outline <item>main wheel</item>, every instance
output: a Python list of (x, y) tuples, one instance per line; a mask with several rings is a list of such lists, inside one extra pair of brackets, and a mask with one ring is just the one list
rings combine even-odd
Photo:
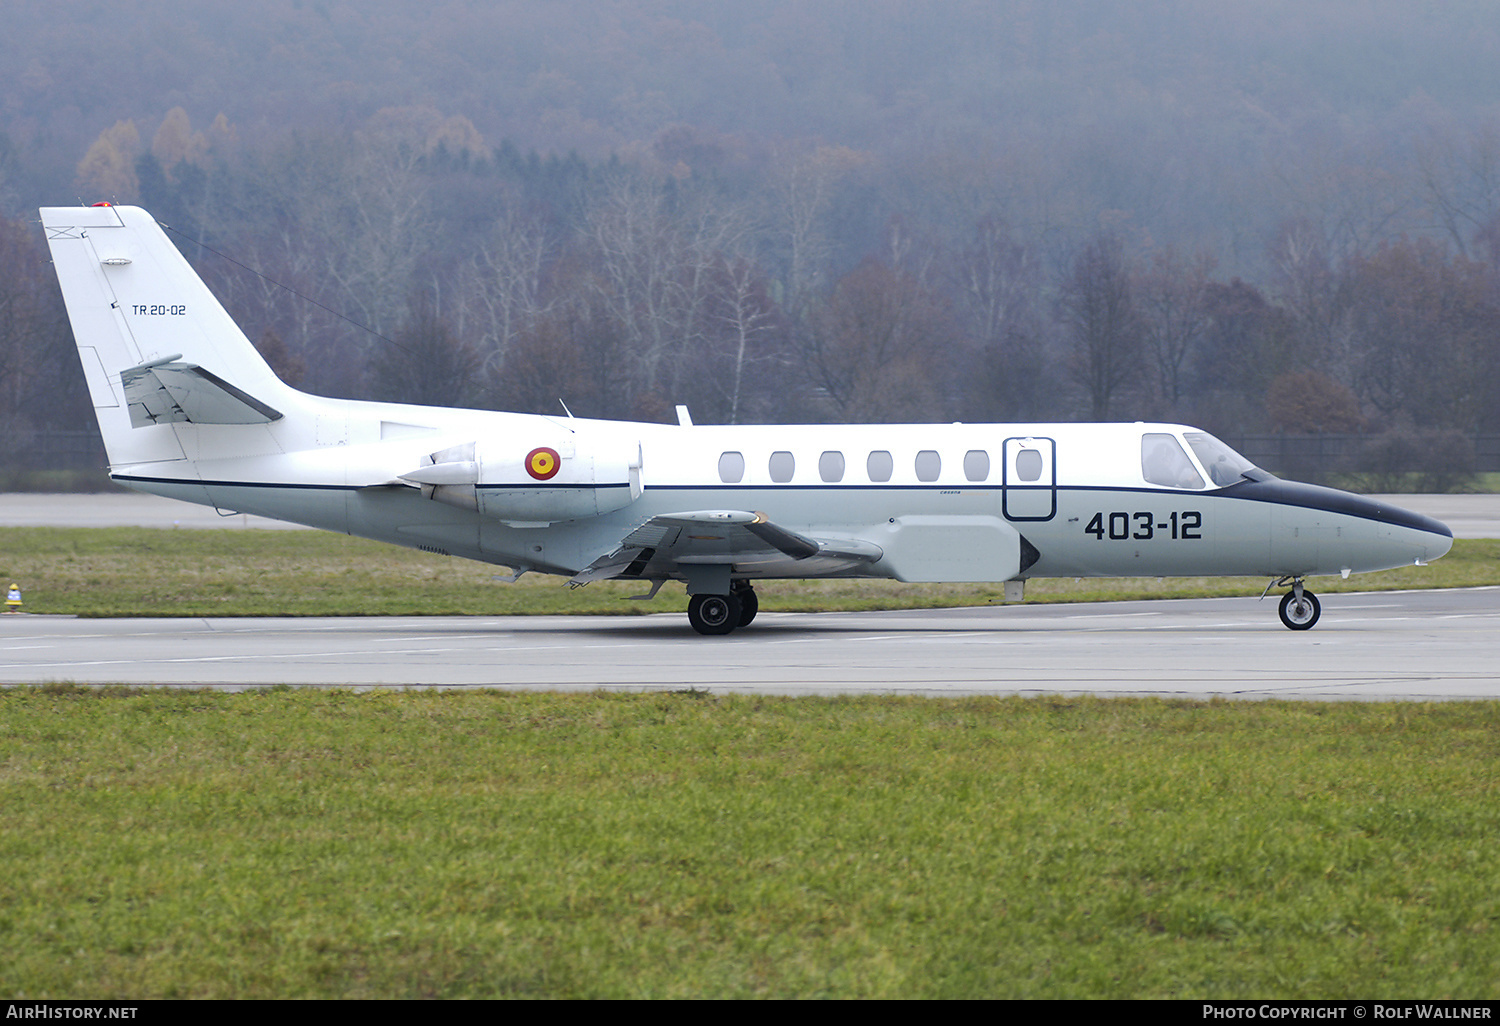
[(1281, 601), (1279, 608), (1280, 618), (1286, 627), (1293, 630), (1308, 630), (1316, 624), (1320, 616), (1320, 602), (1313, 593), (1304, 589), (1299, 602), (1295, 592), (1288, 592)]
[(738, 626), (743, 627), (749, 625), (756, 617), (758, 610), (758, 597), (752, 587), (747, 584), (735, 588), (733, 594), (739, 599), (741, 608)]
[(695, 595), (690, 597), (688, 612), (689, 621), (694, 630), (703, 635), (726, 635), (741, 624), (742, 604), (736, 595)]

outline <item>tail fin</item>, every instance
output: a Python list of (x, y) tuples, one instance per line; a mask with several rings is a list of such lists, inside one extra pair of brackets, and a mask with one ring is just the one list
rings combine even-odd
[(97, 206), (74, 208), (42, 208), (41, 215), (111, 467), (187, 459), (173, 423), (268, 425), (300, 395), (281, 382), (147, 211), (134, 207)]

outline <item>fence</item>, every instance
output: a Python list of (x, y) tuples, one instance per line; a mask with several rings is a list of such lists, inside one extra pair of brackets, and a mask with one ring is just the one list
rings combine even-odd
[(8, 437), (0, 454), (0, 468), (7, 470), (103, 470), (109, 465), (99, 432), (95, 429), (84, 430), (25, 430)]
[[(1260, 467), (1294, 478), (1314, 478), (1371, 468), (1372, 460), (1385, 472), (1424, 473), (1438, 466), (1456, 471), (1500, 472), (1500, 434), (1484, 434), (1473, 436), (1442, 434), (1400, 436), (1401, 445), (1390, 444), (1398, 436), (1349, 434), (1261, 434), (1222, 436), (1222, 440)], [(1381, 452), (1378, 458), (1371, 457), (1377, 446)], [(1435, 446), (1442, 446), (1445, 451), (1434, 451)]]

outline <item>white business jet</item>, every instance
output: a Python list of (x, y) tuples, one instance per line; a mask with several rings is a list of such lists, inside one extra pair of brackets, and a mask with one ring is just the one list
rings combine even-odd
[(1422, 564), (1450, 551), (1451, 530), (1431, 518), (1341, 491), (1278, 480), (1202, 430), (1170, 424), (695, 426), (682, 408), (675, 426), (328, 399), (297, 391), (279, 380), (147, 211), (135, 207), (98, 205), (40, 211), (115, 481), (145, 492), (506, 566), (512, 580), (527, 571), (559, 575), (575, 586), (613, 577), (650, 583), (649, 599), (668, 580), (686, 582), (691, 626), (702, 634), (721, 635), (751, 623), (758, 609), (754, 581), (781, 578), (863, 577), (915, 582), (1004, 582), (1007, 599), (1021, 599), (1025, 580), (1040, 577), (1255, 575), (1290, 588), (1280, 604), (1281, 620), (1294, 631), (1313, 627), (1321, 609), (1304, 578)]

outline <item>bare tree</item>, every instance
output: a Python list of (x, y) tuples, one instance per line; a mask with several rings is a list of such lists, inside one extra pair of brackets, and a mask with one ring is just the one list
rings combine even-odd
[(26, 428), (51, 425), (79, 428), (91, 423), (90, 408), (60, 292), (40, 235), (32, 225), (0, 219), (0, 321), (0, 431), (4, 432), (10, 453), (17, 454), (25, 447), (16, 434)]
[(343, 244), (329, 248), (326, 270), (350, 302), (356, 318), (375, 332), (389, 332), (406, 315), (405, 300), (422, 259), (430, 233), (426, 209), (426, 189), (417, 171), (421, 154), (411, 149), (374, 140), (362, 140), (339, 185), (341, 201), (317, 211), (333, 221), (322, 226)]
[(1459, 255), (1469, 256), (1475, 239), (1500, 211), (1500, 125), (1489, 121), (1477, 126), (1465, 137), (1452, 125), (1432, 126), (1417, 146), (1417, 159), (1422, 188), (1433, 219)]
[(956, 377), (953, 391), (964, 399), (964, 417), (972, 419), (1008, 419), (1024, 417), (1046, 385), (1040, 343), (1043, 335), (1039, 305), (1042, 288), (1042, 272), (1037, 250), (1007, 222), (996, 216), (984, 216), (975, 223), (969, 243), (948, 259), (945, 278), (955, 297), (954, 310), (964, 344), (949, 362), (948, 371)]
[(493, 227), (489, 238), (465, 265), (463, 274), (466, 299), (459, 321), (459, 332), (473, 335), (482, 358), (484, 374), (489, 377), (503, 372), (506, 359), (523, 333), (551, 308), (551, 300), (544, 300), (544, 271), (558, 256), (558, 244), (539, 217), (518, 215), (509, 203)]
[(1136, 275), (1134, 289), (1139, 312), (1144, 346), (1151, 360), (1153, 393), (1168, 417), (1180, 417), (1189, 383), (1189, 369), (1207, 330), (1209, 318), (1206, 303), (1206, 289), (1215, 261), (1204, 253), (1185, 264), (1169, 249), (1154, 254), (1149, 266)]
[(467, 406), (475, 393), (481, 359), (473, 346), (455, 335), (442, 316), (435, 290), (427, 290), (410, 299), (406, 305), (411, 312), (388, 345), (377, 351), (372, 361), (372, 384), (377, 399), (426, 405)]
[(795, 317), (802, 316), (811, 297), (816, 293), (833, 247), (825, 221), (834, 191), (840, 181), (854, 169), (867, 162), (867, 157), (846, 147), (821, 146), (811, 152), (784, 158), (780, 161), (773, 182), (776, 232), (784, 293), (783, 306)]
[(590, 283), (617, 324), (629, 359), (613, 371), (640, 401), (659, 404), (677, 391), (689, 354), (704, 345), (713, 327), (707, 311), (722, 251), (734, 247), (750, 228), (740, 209), (715, 203), (703, 191), (670, 197), (665, 183), (638, 175), (622, 175), (612, 181), (585, 214), (585, 240), (596, 271)]
[(1203, 289), (1208, 321), (1193, 379), (1197, 399), (1193, 422), (1213, 430), (1264, 430), (1267, 425), (1266, 398), (1278, 376), (1311, 368), (1310, 353), (1301, 343), (1292, 316), (1283, 308), (1269, 301), (1262, 291), (1236, 277), (1227, 283), (1209, 282)]
[(771, 358), (762, 350), (776, 324), (777, 310), (766, 289), (763, 275), (755, 263), (746, 256), (740, 255), (726, 260), (717, 281), (717, 317), (727, 331), (726, 346), (729, 356), (729, 370), (727, 387), (728, 423), (739, 423), (746, 392), (745, 371), (758, 366), (763, 368)]
[(412, 153), (373, 140), (332, 135), (315, 141), (299, 140), (265, 157), (249, 176), (254, 184), (241, 199), (240, 233), (217, 249), (233, 254), (232, 264), (210, 256), (202, 267), (224, 302), (253, 339), (272, 330), (307, 368), (306, 387), (327, 394), (361, 396), (371, 355), (407, 318), (406, 306), (432, 243), (425, 188)]
[(1269, 254), (1279, 304), (1289, 318), (1303, 362), (1339, 378), (1348, 377), (1351, 366), (1349, 315), (1351, 296), (1345, 267), (1352, 256), (1336, 258), (1331, 244), (1322, 230), (1313, 220), (1294, 218), (1283, 223), (1271, 244)]
[(1099, 235), (1088, 242), (1078, 254), (1068, 275), (1060, 284), (1059, 313), (1071, 345), (1070, 376), (1087, 394), (1091, 418), (1100, 421), (1111, 419), (1121, 393), (1136, 381), (1140, 372), (1141, 328), (1120, 241), (1113, 236)]
[(930, 419), (943, 416), (934, 368), (943, 353), (952, 347), (955, 335), (946, 305), (913, 278), (871, 258), (840, 280), (828, 302), (815, 316), (801, 353), (808, 375), (835, 406), (839, 419), (848, 422), (893, 422)]
[(1495, 303), (1491, 269), (1460, 257), (1450, 257), (1431, 241), (1404, 241), (1383, 247), (1354, 266), (1353, 322), (1360, 356), (1354, 383), (1359, 396), (1388, 420), (1424, 427), (1451, 428), (1468, 432), (1493, 415), (1490, 405), (1494, 392), (1497, 325), (1500, 312)]

